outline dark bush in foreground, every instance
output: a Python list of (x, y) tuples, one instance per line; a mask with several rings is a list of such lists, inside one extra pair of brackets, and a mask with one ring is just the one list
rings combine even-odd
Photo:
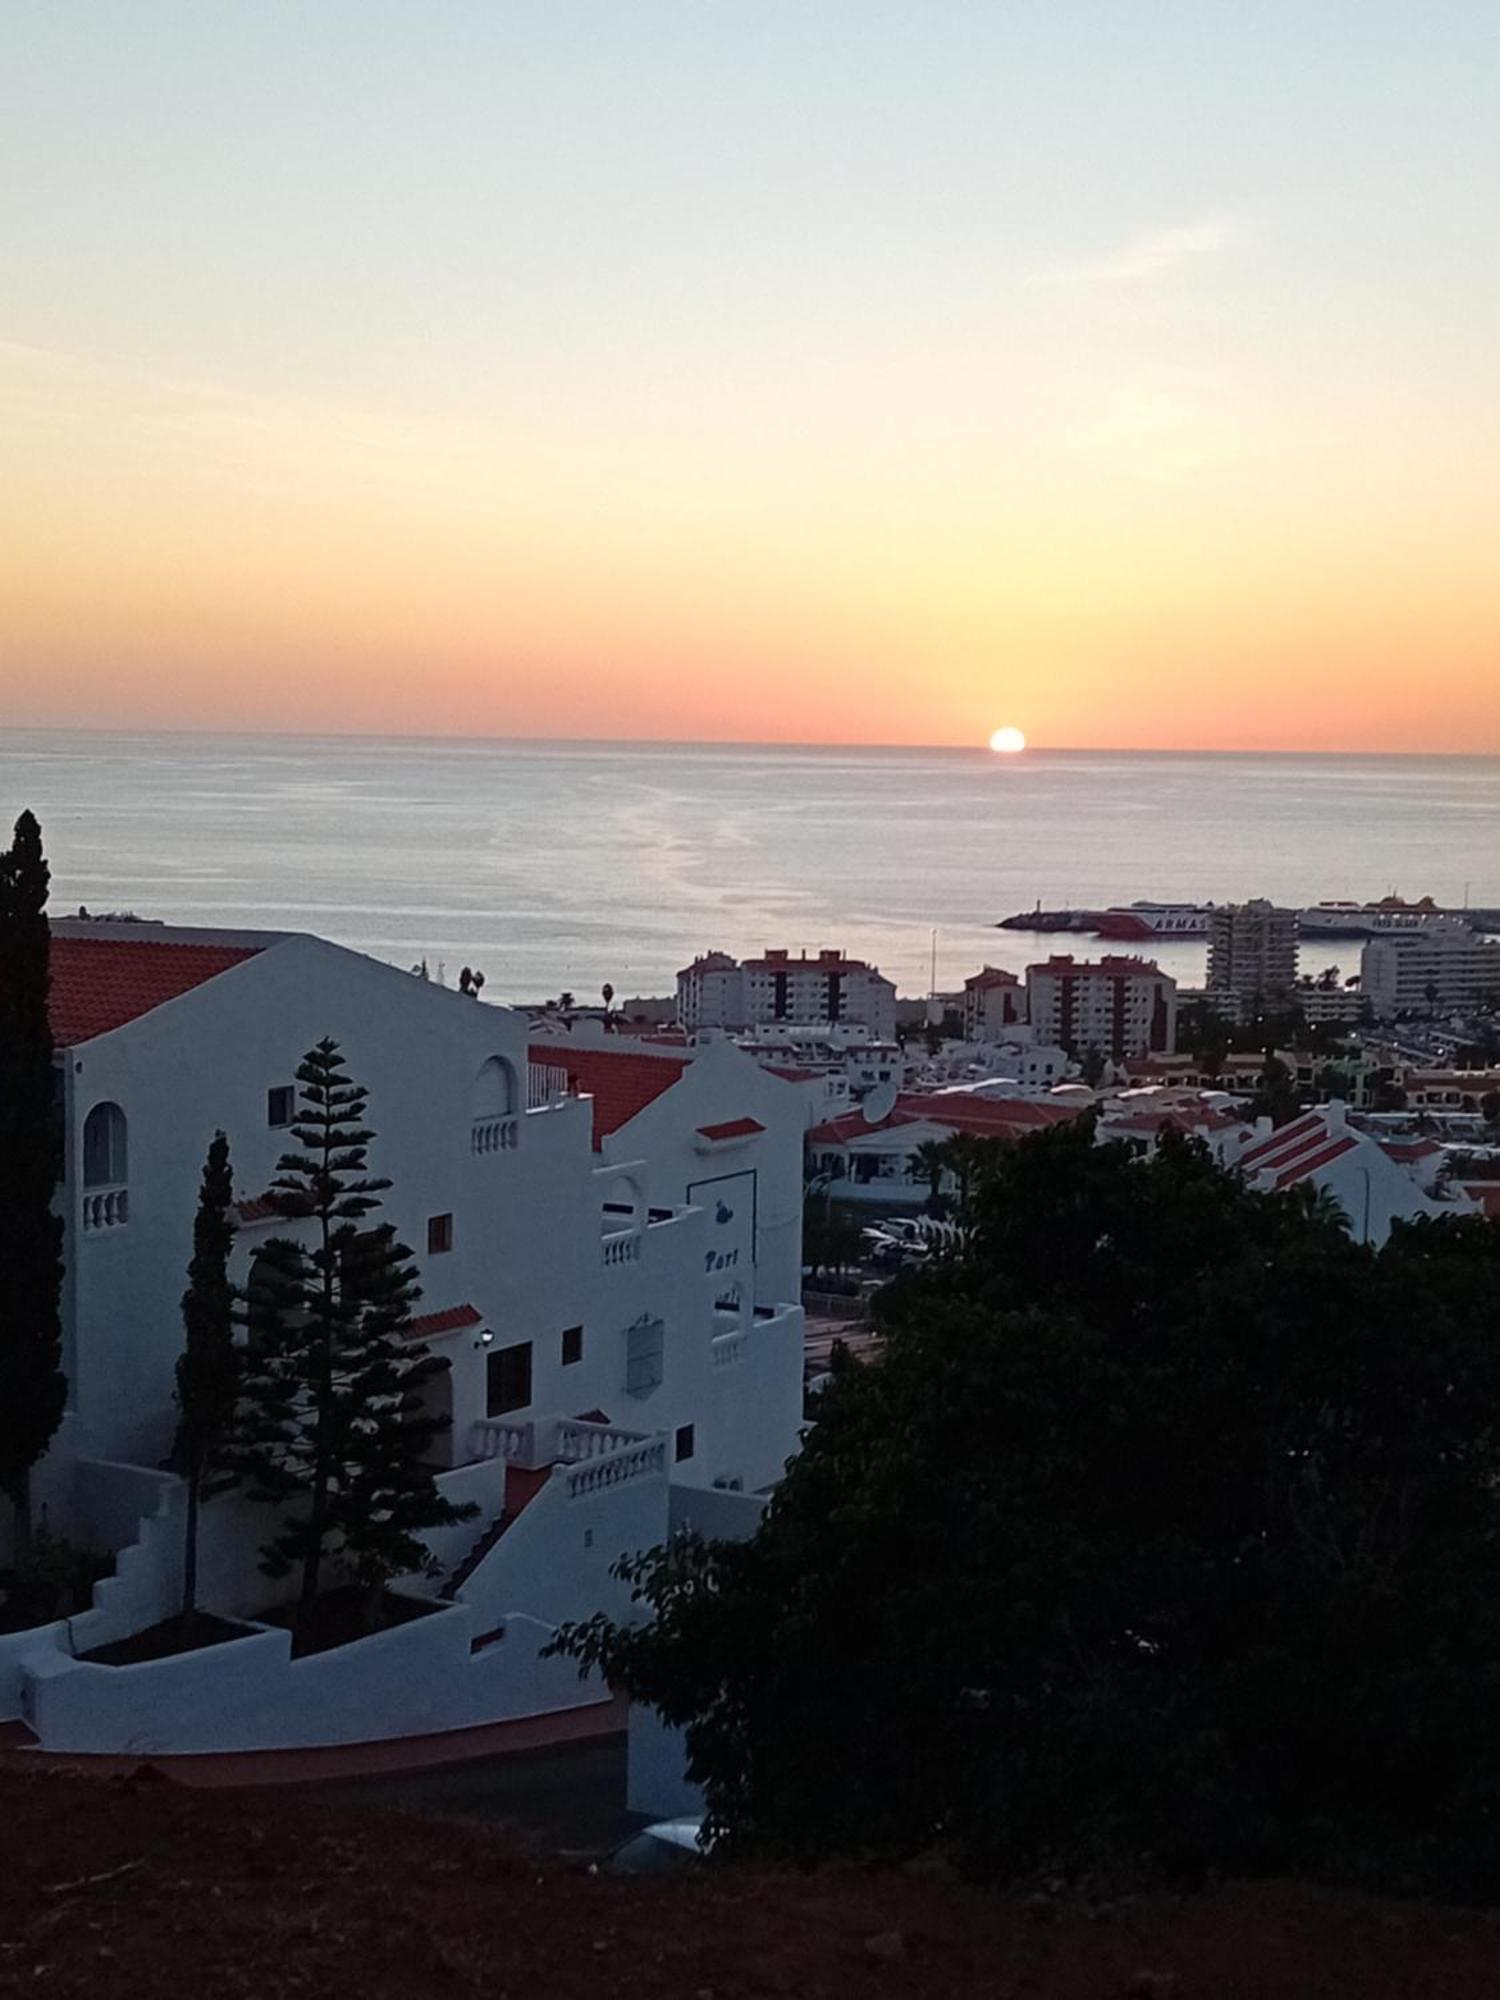
[(1294, 1872), (1493, 1901), (1500, 1886), (1500, 1231), (1478, 1220), (1415, 1225), (1377, 1254), (1351, 1243), (1326, 1204), (1251, 1194), (1184, 1143), (1141, 1165), (1073, 1127), (1005, 1151), (974, 1191), (968, 1248), (886, 1293), (884, 1358), (836, 1368), (808, 1440), (751, 1544), (678, 1543), (632, 1567), (652, 1625), (622, 1630), (599, 1620), (564, 1634), (563, 1648), (688, 1729), (692, 1764), (729, 1851), (800, 1859), (946, 1848), (987, 1872), (1052, 1871), (1197, 1879), (1210, 1872)]

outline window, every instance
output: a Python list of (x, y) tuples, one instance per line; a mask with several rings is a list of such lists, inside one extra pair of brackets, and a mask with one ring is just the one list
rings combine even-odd
[(564, 1367), (581, 1362), (583, 1346), (583, 1329), (580, 1324), (563, 1329), (561, 1340), (561, 1360)]
[(674, 1456), (677, 1463), (693, 1457), (695, 1449), (695, 1432), (692, 1423), (677, 1428), (675, 1436)]
[(498, 1417), (528, 1406), (532, 1398), (532, 1343), (528, 1341), (511, 1345), (491, 1352), (487, 1361), (487, 1416)]
[(86, 1188), (124, 1185), (128, 1177), (127, 1126), (125, 1117), (118, 1104), (104, 1102), (94, 1106), (87, 1115), (83, 1131), (83, 1179)]
[(283, 1085), (270, 1088), (267, 1093), (267, 1125), (273, 1129), (285, 1128), (291, 1124), (295, 1113), (295, 1086)]
[(427, 1252), (429, 1256), (450, 1252), (453, 1246), (453, 1218), (451, 1212), (430, 1217), (427, 1224)]
[(648, 1395), (663, 1381), (664, 1365), (664, 1323), (658, 1318), (644, 1317), (627, 1330), (625, 1388), (627, 1393), (641, 1397)]

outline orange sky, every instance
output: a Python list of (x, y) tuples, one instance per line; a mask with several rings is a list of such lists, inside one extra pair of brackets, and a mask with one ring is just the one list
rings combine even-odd
[[(634, 28), (583, 0), (521, 34), (447, 15), (360, 42), (358, 8), (333, 0), (301, 33), (208, 1), (172, 15), (171, 49), (83, 1), (34, 26), (0, 239), (12, 286), (0, 325), (0, 710), (14, 724), (973, 744), (1013, 722), (1037, 745), (1500, 752), (1500, 452), (1494, 426), (1495, 297), (1476, 282), (1493, 249), (1493, 123), (1454, 91), (1462, 45), (1376, 38), (1354, 85), (1338, 33), (1292, 72), (1300, 12), (1272, 0), (1254, 28), (1206, 3), (1201, 37), (1150, 32), (1141, 103), (1121, 105), (1107, 45), (1080, 59), (1065, 7), (960, 29), (941, 9), (917, 70), (900, 8), (828, 9), (826, 34), (773, 6), (757, 37), (725, 15), (684, 36), (679, 16), (646, 3)], [(1337, 75), (1351, 92), (1333, 132), (1316, 85)], [(1424, 144), (1444, 153), (1441, 201), (1419, 172)], [(1408, 136), (1398, 163), (1385, 138), (1398, 99)], [(1361, 35), (1361, 9), (1331, 0), (1329, 20)]]

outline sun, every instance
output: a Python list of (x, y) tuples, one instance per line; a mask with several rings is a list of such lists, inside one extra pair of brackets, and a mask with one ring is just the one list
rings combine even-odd
[(989, 747), (993, 753), (1014, 754), (1024, 751), (1026, 747), (1026, 737), (1020, 729), (1013, 726), (1004, 726), (995, 730), (989, 740)]

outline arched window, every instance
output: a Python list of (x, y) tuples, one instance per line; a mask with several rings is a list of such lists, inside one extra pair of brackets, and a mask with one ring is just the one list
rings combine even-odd
[(111, 1101), (94, 1105), (87, 1116), (83, 1130), (83, 1181), (86, 1188), (122, 1186), (128, 1178), (127, 1121), (120, 1107)]
[(516, 1145), (518, 1133), (518, 1092), (516, 1072), (509, 1060), (493, 1055), (480, 1067), (473, 1095), (471, 1145), (474, 1153), (487, 1153), (512, 1149)]

